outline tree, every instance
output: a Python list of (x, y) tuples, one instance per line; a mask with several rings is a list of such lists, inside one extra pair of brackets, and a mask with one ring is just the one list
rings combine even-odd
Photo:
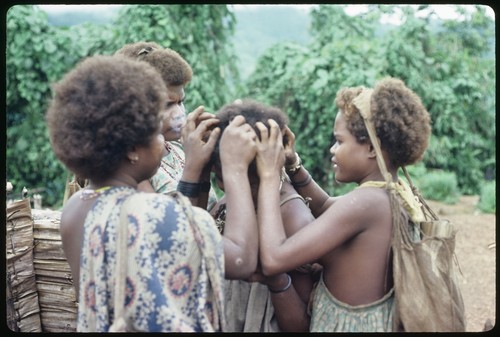
[[(297, 147), (306, 165), (315, 179), (334, 195), (337, 189), (330, 166), (328, 149), (333, 144), (332, 127), (336, 112), (334, 101), (336, 91), (345, 86), (371, 86), (379, 79), (386, 76), (399, 77), (422, 98), (424, 104), (430, 112), (433, 123), (433, 132), (430, 147), (424, 160), (426, 167), (456, 172), (462, 193), (478, 193), (483, 179), (495, 179), (495, 103), (493, 94), (495, 89), (495, 70), (491, 47), (494, 43), (494, 22), (486, 16), (483, 6), (476, 6), (473, 11), (465, 12), (464, 21), (444, 21), (435, 17), (434, 13), (423, 11), (429, 6), (421, 6), (415, 9), (409, 6), (381, 6), (372, 5), (367, 13), (353, 17), (346, 15), (341, 5), (322, 5), (311, 12), (313, 42), (305, 48), (294, 44), (277, 45), (269, 49), (259, 60), (255, 71), (249, 78), (243, 96), (248, 95), (283, 109), (290, 116), (290, 124), (297, 137)], [(401, 10), (403, 25), (394, 27), (381, 27), (378, 20), (383, 13), (396, 13), (397, 9)]]
[(189, 5), (123, 6), (116, 21), (109, 24), (83, 24), (71, 26), (49, 26), (46, 14), (35, 6), (25, 5), (15, 5), (7, 12), (7, 46), (6, 50), (7, 88), (7, 106), (6, 177), (18, 191), (24, 186), (32, 190), (43, 190), (44, 201), (47, 206), (59, 206), (62, 202), (67, 172), (53, 154), (50, 145), (44, 117), (51, 95), (50, 85), (57, 81), (80, 60), (88, 56), (98, 54), (111, 54), (126, 43), (144, 40), (152, 40), (164, 46), (173, 48), (186, 58), (193, 68), (194, 76), (187, 92), (186, 104), (188, 109), (193, 109), (199, 105), (204, 105), (213, 111), (231, 98), (231, 81), (237, 82), (238, 76), (235, 60), (229, 41), (234, 28), (234, 18), (225, 5)]

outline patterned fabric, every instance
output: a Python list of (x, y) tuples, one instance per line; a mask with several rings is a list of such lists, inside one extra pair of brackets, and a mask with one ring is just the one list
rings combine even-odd
[[(174, 141), (165, 142), (167, 153), (162, 159), (160, 166), (157, 172), (150, 180), (151, 185), (156, 192), (166, 194), (176, 191), (179, 180), (180, 182), (185, 165), (185, 155), (181, 143)], [(213, 188), (211, 188), (209, 194), (208, 204), (207, 208), (209, 211), (213, 208), (217, 201), (217, 197)]]
[(136, 331), (166, 332), (192, 331), (196, 332), (219, 331), (225, 329), (224, 310), (224, 264), (222, 240), (209, 213), (199, 208), (191, 206), (185, 197), (175, 194), (171, 196), (152, 193), (139, 193), (130, 187), (113, 187), (100, 195), (86, 218), (84, 240), (81, 256), (80, 289), (77, 331), (88, 331), (107, 332), (114, 319), (114, 289), (116, 281), (116, 229), (121, 221), (121, 206), (126, 199), (130, 199), (126, 206), (125, 214), (128, 221), (127, 273), (126, 284), (125, 315), (128, 329)]
[(364, 305), (352, 306), (344, 303), (336, 299), (329, 291), (324, 283), (322, 275), (314, 292), (312, 313), (310, 329), (311, 332), (391, 332), (393, 323), (394, 290), (392, 289), (382, 298), (370, 304)]

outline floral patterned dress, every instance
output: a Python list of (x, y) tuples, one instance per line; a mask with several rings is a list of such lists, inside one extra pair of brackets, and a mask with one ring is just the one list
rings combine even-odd
[(210, 214), (199, 208), (192, 206), (186, 198), (179, 194), (167, 195), (152, 193), (140, 193), (129, 187), (113, 187), (100, 194), (85, 221), (84, 240), (81, 255), (80, 289), (77, 332), (107, 332), (114, 320), (114, 290), (116, 283), (125, 281), (116, 279), (116, 241), (117, 225), (128, 225), (127, 256), (127, 271), (124, 310), (128, 330), (155, 332), (191, 332), (223, 331), (225, 326), (223, 292), (224, 266), (222, 239)]

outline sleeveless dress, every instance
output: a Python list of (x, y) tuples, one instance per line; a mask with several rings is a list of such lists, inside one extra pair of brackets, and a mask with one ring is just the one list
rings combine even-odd
[[(114, 290), (116, 281), (116, 240), (117, 226), (128, 225), (126, 294), (124, 306), (127, 329), (135, 331), (162, 332), (201, 332), (222, 331), (225, 327), (223, 292), (224, 264), (222, 239), (209, 213), (197, 207), (192, 207), (184, 196), (175, 194), (171, 196), (153, 193), (141, 193), (129, 187), (113, 187), (100, 195), (85, 219), (84, 239), (81, 255), (80, 289), (77, 332), (107, 332), (114, 319)], [(126, 204), (122, 213), (122, 205), (127, 200)], [(124, 225), (121, 219), (126, 219)]]

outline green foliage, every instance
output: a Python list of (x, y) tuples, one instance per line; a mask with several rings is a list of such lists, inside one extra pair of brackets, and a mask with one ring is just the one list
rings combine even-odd
[(494, 59), (484, 57), (491, 45), (484, 42), (494, 38), (494, 23), (484, 15), (484, 9), (476, 6), (476, 11), (467, 15), (464, 22), (445, 21), (440, 29), (436, 31), (429, 30), (431, 17), (418, 18), (409, 7), (405, 12), (406, 23), (399, 29), (391, 31), (388, 37), (384, 57), (387, 63), (385, 73), (402, 79), (421, 97), (431, 116), (433, 124), (433, 134), (430, 147), (425, 158), (426, 166), (455, 172), (459, 178), (459, 186), (463, 193), (468, 194), (478, 193), (481, 182), (495, 171), (495, 129), (491, 126), (495, 125), (494, 79)]
[(188, 110), (193, 110), (200, 105), (204, 105), (208, 111), (214, 111), (229, 101), (233, 96), (230, 85), (238, 82), (239, 76), (236, 66), (236, 58), (230, 44), (231, 38), (234, 33), (235, 20), (234, 15), (225, 5), (137, 5), (121, 7), (114, 25), (116, 38), (112, 41), (113, 51), (127, 43), (144, 40), (149, 41), (154, 41), (163, 46), (171, 48), (178, 52), (186, 59), (193, 69), (194, 76), (186, 91), (186, 99), (185, 103)]
[(67, 172), (54, 157), (48, 139), (44, 116), (51, 93), (50, 84), (58, 80), (82, 58), (96, 54), (111, 54), (124, 44), (141, 40), (150, 40), (174, 49), (186, 58), (193, 68), (194, 76), (187, 89), (186, 108), (192, 110), (203, 103), (212, 112), (236, 97), (251, 97), (281, 108), (289, 115), (291, 128), (296, 134), (297, 149), (314, 179), (332, 195), (344, 194), (350, 187), (336, 184), (331, 168), (329, 148), (333, 144), (332, 127), (337, 112), (334, 102), (336, 92), (343, 86), (373, 85), (376, 80), (388, 75), (400, 77), (420, 96), (431, 115), (433, 132), (422, 166), (455, 173), (459, 190), (465, 194), (479, 194), (484, 180), (496, 180), (496, 116), (495, 55), (492, 47), (495, 43), (494, 21), (485, 15), (484, 6), (474, 6), (475, 10), (466, 12), (463, 21), (444, 21), (402, 5), (404, 25), (394, 27), (381, 26), (378, 20), (383, 13), (395, 12), (395, 6), (371, 6), (366, 14), (350, 18), (339, 5), (322, 5), (311, 13), (310, 44), (280, 43), (266, 50), (258, 60), (255, 72), (241, 84), (236, 66), (237, 59), (232, 46), (236, 18), (225, 5), (145, 5), (123, 6), (116, 16), (116, 20), (108, 24), (81, 24), (70, 26), (53, 26), (48, 23), (47, 15), (34, 6), (16, 5), (8, 10), (6, 24), (6, 177), (18, 191), (24, 186), (32, 189), (43, 189), (44, 204), (51, 206), (61, 202)]
[(250, 96), (281, 108), (289, 115), (291, 128), (296, 134), (296, 148), (316, 181), (329, 191), (337, 190), (329, 162), (330, 155), (328, 151), (332, 144), (332, 129), (336, 112), (334, 101), (336, 92), (343, 86), (371, 86), (378, 80), (386, 76), (399, 77), (421, 97), (432, 118), (433, 132), (428, 150), (423, 160), (424, 165), (430, 169), (439, 169), (456, 173), (459, 190), (466, 194), (478, 194), (483, 179), (496, 179), (495, 113), (495, 60), (491, 48), (494, 44), (494, 22), (485, 14), (484, 6), (470, 7), (475, 10), (465, 13), (464, 21), (444, 21), (436, 18), (432, 12), (426, 14), (422, 11), (427, 6), (421, 6), (416, 10), (408, 6), (401, 6), (404, 24), (381, 30), (379, 20), (381, 14), (395, 12), (396, 6), (372, 6), (366, 14), (352, 17), (345, 14), (342, 5), (322, 5), (311, 13), (311, 29), (312, 41), (307, 47), (291, 43), (278, 44), (268, 50), (259, 58), (255, 72), (249, 78), (240, 96)]
[(225, 5), (172, 5), (150, 6), (123, 6), (117, 16), (117, 21), (110, 24), (96, 24), (86, 23), (70, 26), (49, 26), (47, 15), (36, 6), (26, 5), (17, 5), (10, 8), (7, 14), (7, 42), (6, 55), (7, 83), (7, 105), (6, 114), (7, 130), (6, 153), (6, 177), (13, 185), (16, 193), (25, 186), (30, 190), (41, 191), (45, 206), (58, 207), (62, 201), (67, 173), (62, 165), (55, 157), (51, 149), (44, 117), (51, 95), (51, 84), (57, 81), (80, 60), (88, 56), (98, 54), (112, 54), (125, 43), (147, 40), (154, 41), (166, 47), (171, 47), (185, 57), (192, 67), (194, 74), (192, 83), (188, 86), (186, 104), (188, 111), (204, 104), (211, 112), (233, 97), (228, 82), (238, 82), (238, 74), (229, 41), (234, 31), (234, 18)]
[(420, 178), (417, 185), (422, 194), (425, 199), (440, 201), (449, 204), (453, 204), (457, 202), (460, 196), (460, 192), (458, 187), (456, 174), (437, 170), (432, 170)]
[(496, 181), (489, 181), (484, 184), (481, 188), (480, 198), (479, 200), (478, 207), (482, 212), (487, 213), (496, 213)]

